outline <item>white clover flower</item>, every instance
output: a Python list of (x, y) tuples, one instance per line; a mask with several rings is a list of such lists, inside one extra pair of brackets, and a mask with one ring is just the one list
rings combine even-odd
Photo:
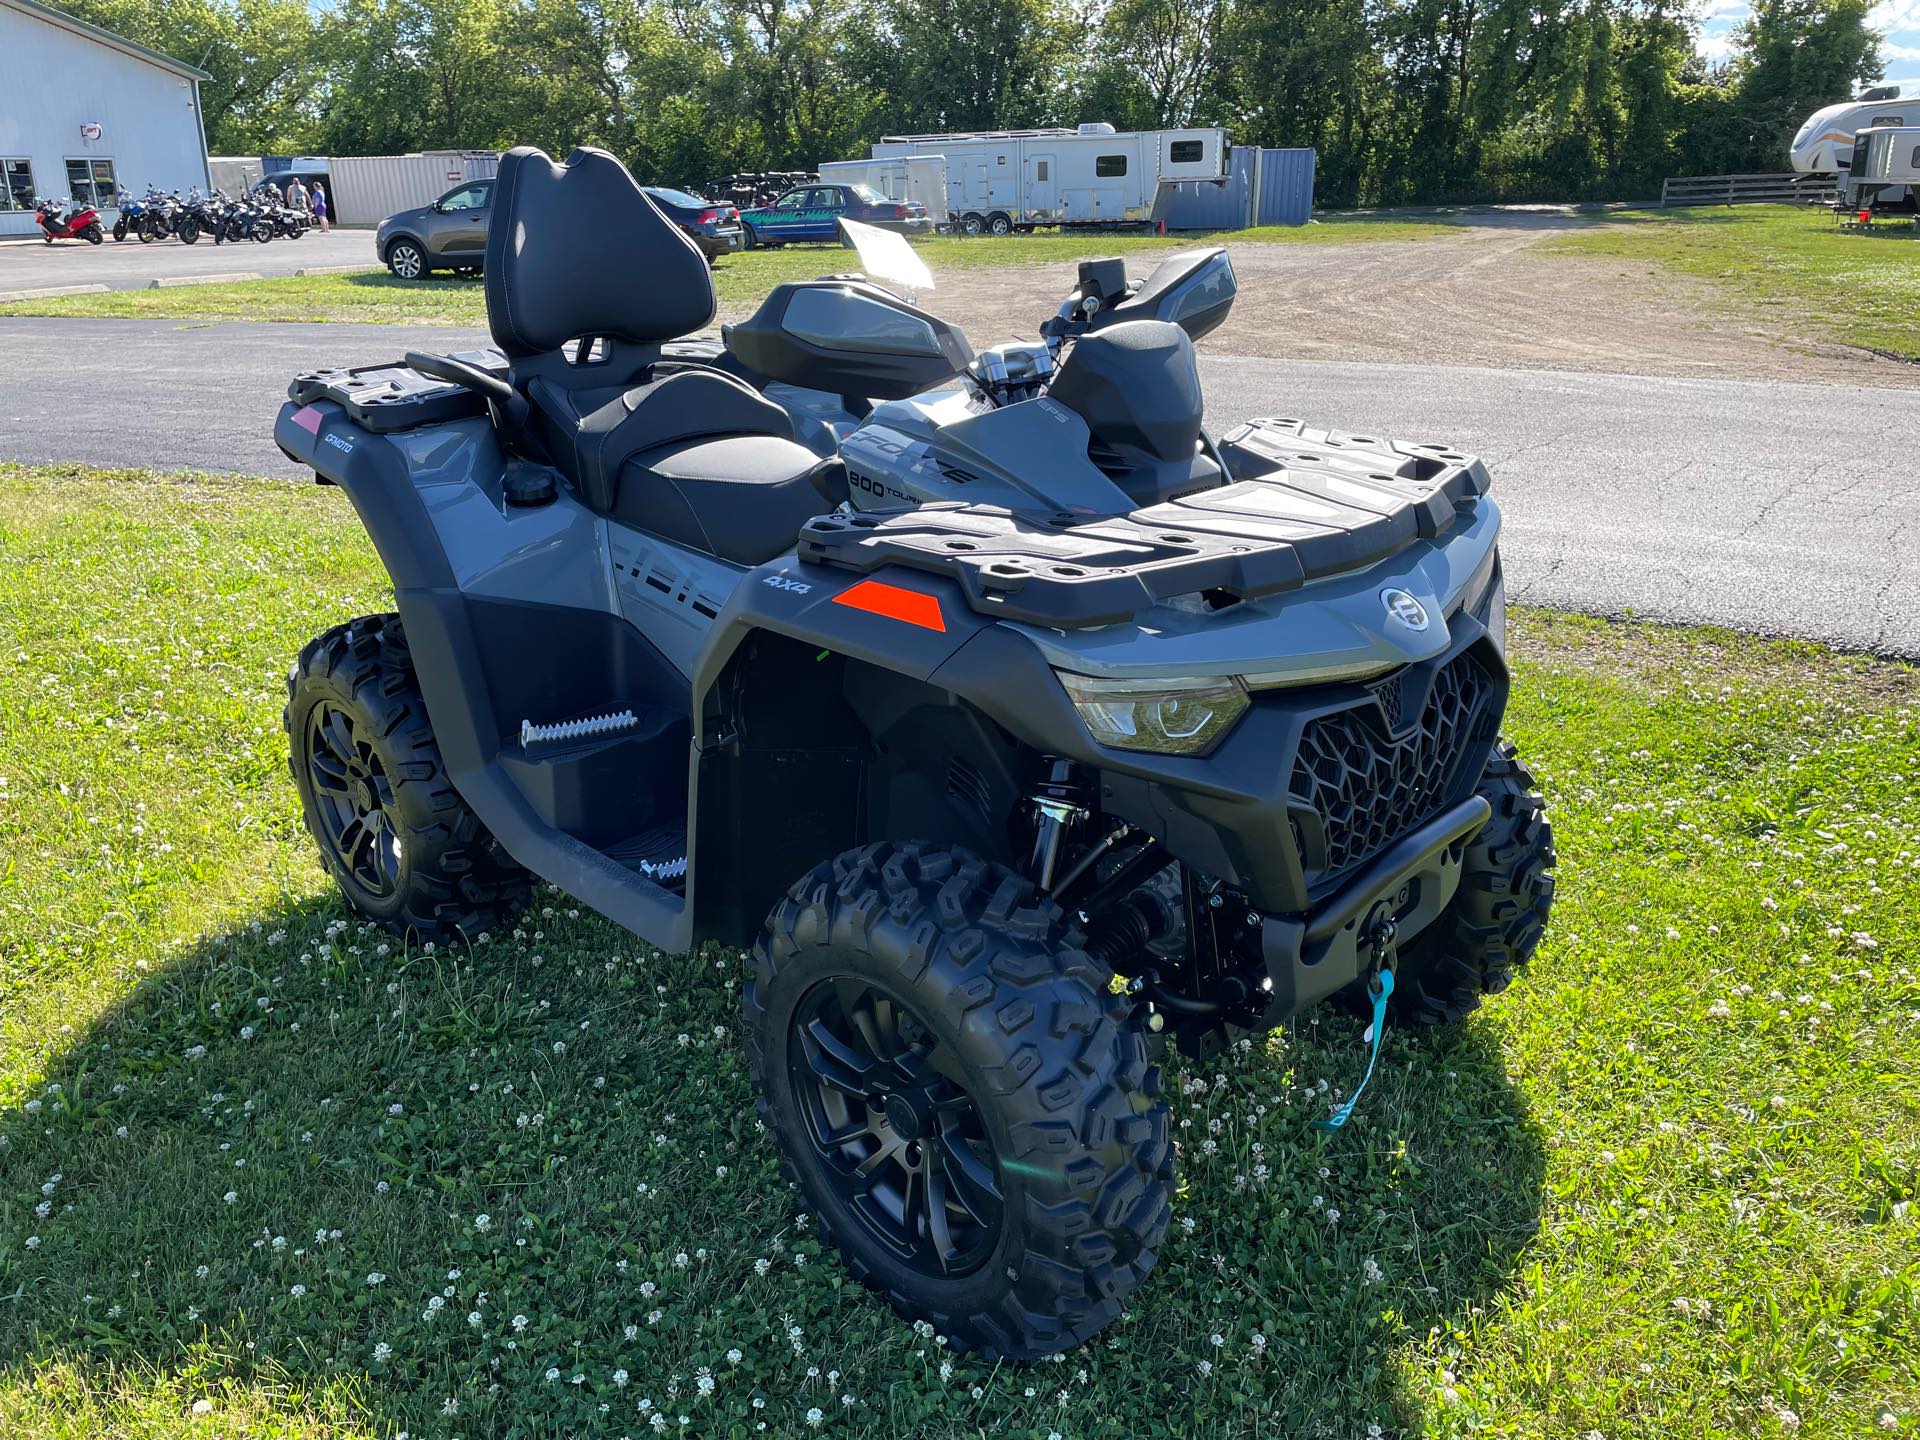
[(821, 1409), (816, 1406), (809, 1409), (806, 1413), (805, 1418), (806, 1422), (810, 1427), (819, 1428), (825, 1418)]
[(372, 1271), (366, 1277), (365, 1284), (369, 1287), (375, 1287), (383, 1283), (387, 1278), (385, 1274), (377, 1271)]
[(560, 1375), (560, 1371), (555, 1367), (549, 1367), (545, 1373), (545, 1379), (550, 1383), (559, 1379)]
[(379, 1342), (374, 1346), (372, 1357), (375, 1363), (383, 1363), (390, 1359), (392, 1352), (391, 1346), (385, 1342)]
[(529, 1324), (529, 1318), (523, 1314), (515, 1314), (512, 1318), (510, 1323), (516, 1333), (525, 1331)]
[(472, 1327), (479, 1327), (483, 1322), (483, 1317), (481, 1311), (475, 1310), (469, 1312), (467, 1316), (467, 1323)]
[(291, 1288), (289, 1293), (291, 1297), (296, 1299), (303, 1298), (307, 1293), (307, 1287), (303, 1284), (295, 1284)]
[(729, 1349), (726, 1353), (726, 1358), (730, 1364), (737, 1365), (741, 1363), (743, 1359), (743, 1353), (738, 1347)]
[(623, 1368), (618, 1368), (612, 1374), (613, 1383), (618, 1387), (624, 1388), (629, 1382), (629, 1373)]
[(223, 1195), (223, 1202), (230, 1206), (236, 1203), (238, 1198), (237, 1192), (230, 1190)]

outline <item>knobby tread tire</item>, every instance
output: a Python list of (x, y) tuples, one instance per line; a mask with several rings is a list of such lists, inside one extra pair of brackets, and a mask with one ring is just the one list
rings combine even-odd
[[(398, 615), (358, 617), (323, 633), (305, 645), (288, 674), (288, 702), (282, 717), (289, 736), (290, 765), (307, 826), (348, 903), (358, 913), (397, 934), (440, 944), (496, 928), (526, 903), (531, 887), (529, 874), (508, 856), (452, 785), (434, 736)], [(312, 706), (325, 698), (358, 712), (372, 736), (394, 790), (396, 827), (401, 838), (403, 861), (397, 893), (383, 901), (370, 895), (332, 860), (301, 754), (303, 728)]]
[(1504, 739), (1495, 746), (1477, 791), (1491, 802), (1492, 816), (1467, 846), (1459, 888), (1446, 910), (1401, 952), (1392, 1004), (1398, 1019), (1420, 1025), (1438, 1025), (1461, 1020), (1487, 995), (1501, 992), (1532, 957), (1544, 932), (1553, 899), (1555, 854), (1552, 830), (1535, 778)]
[[(743, 997), (751, 1068), (761, 1117), (779, 1144), (782, 1168), (855, 1278), (881, 1293), (908, 1319), (927, 1321), (956, 1348), (1019, 1361), (1064, 1352), (1107, 1326), (1152, 1267), (1171, 1217), (1172, 1155), (1160, 1076), (1106, 969), (1087, 956), (1070, 918), (1026, 880), (967, 851), (917, 843), (882, 842), (847, 852), (802, 878), (773, 910), (753, 953), (753, 976)], [(1006, 1209), (1000, 1249), (977, 1274), (959, 1280), (916, 1273), (882, 1249), (816, 1174), (813, 1152), (791, 1095), (787, 1056), (790, 1018), (810, 987), (833, 975), (865, 974), (890, 985), (956, 1048), (979, 1083), (972, 1092), (996, 1142)]]

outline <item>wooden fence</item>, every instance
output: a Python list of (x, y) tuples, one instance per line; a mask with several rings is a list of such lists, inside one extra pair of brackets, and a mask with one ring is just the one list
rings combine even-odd
[(1837, 176), (1830, 174), (1778, 172), (1670, 178), (1662, 183), (1661, 207), (1716, 204), (1727, 205), (1747, 203), (1832, 203), (1837, 197)]

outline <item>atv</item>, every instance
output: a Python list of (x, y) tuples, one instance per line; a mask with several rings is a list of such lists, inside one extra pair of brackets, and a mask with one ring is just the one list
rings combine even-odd
[(444, 942), (502, 926), (539, 876), (668, 953), (710, 940), (752, 948), (744, 1012), (751, 1076), (785, 1171), (853, 1274), (960, 1347), (1022, 1360), (1063, 1351), (1111, 1322), (1151, 1268), (1170, 1218), (1174, 1156), (1156, 1059), (1168, 1043), (1200, 1055), (1334, 999), (1404, 1022), (1448, 1022), (1503, 986), (1539, 943), (1552, 895), (1553, 841), (1530, 775), (1498, 734), (1509, 685), (1498, 513), (1481, 462), (1441, 445), (1402, 444), (1267, 418), (1209, 435), (1192, 344), (1226, 317), (1236, 284), (1224, 249), (1176, 254), (1141, 285), (1115, 260), (1091, 261), (1039, 340), (974, 350), (958, 330), (867, 277), (780, 283), (750, 319), (704, 340), (716, 304), (706, 261), (607, 152), (513, 150), (500, 162), (484, 271), (493, 349), (299, 376), (275, 425), (281, 450), (346, 492), (392, 577), (398, 613), (351, 620), (308, 643), (289, 674), (291, 766), (309, 830), (352, 909), (406, 936)]

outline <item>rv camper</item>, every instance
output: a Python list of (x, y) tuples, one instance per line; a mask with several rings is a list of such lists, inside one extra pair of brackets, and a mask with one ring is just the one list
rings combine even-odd
[(923, 163), (923, 183), (944, 186), (944, 209), (952, 224), (969, 234), (1004, 234), (1046, 226), (1112, 226), (1149, 223), (1160, 187), (1178, 180), (1225, 180), (1228, 144), (1225, 133), (1217, 127), (1121, 133), (1108, 123), (1066, 128), (890, 136), (873, 145), (870, 161), (842, 163), (863, 167), (861, 178), (895, 199), (922, 199), (917, 193), (897, 193), (887, 180), (889, 166), (899, 166), (897, 185), (911, 187), (916, 160)]
[(1844, 179), (1851, 170), (1857, 135), (1869, 129), (1920, 126), (1920, 81), (1887, 82), (1866, 90), (1856, 99), (1822, 108), (1807, 120), (1796, 135), (1791, 148), (1791, 163), (1797, 173), (1837, 174)]

